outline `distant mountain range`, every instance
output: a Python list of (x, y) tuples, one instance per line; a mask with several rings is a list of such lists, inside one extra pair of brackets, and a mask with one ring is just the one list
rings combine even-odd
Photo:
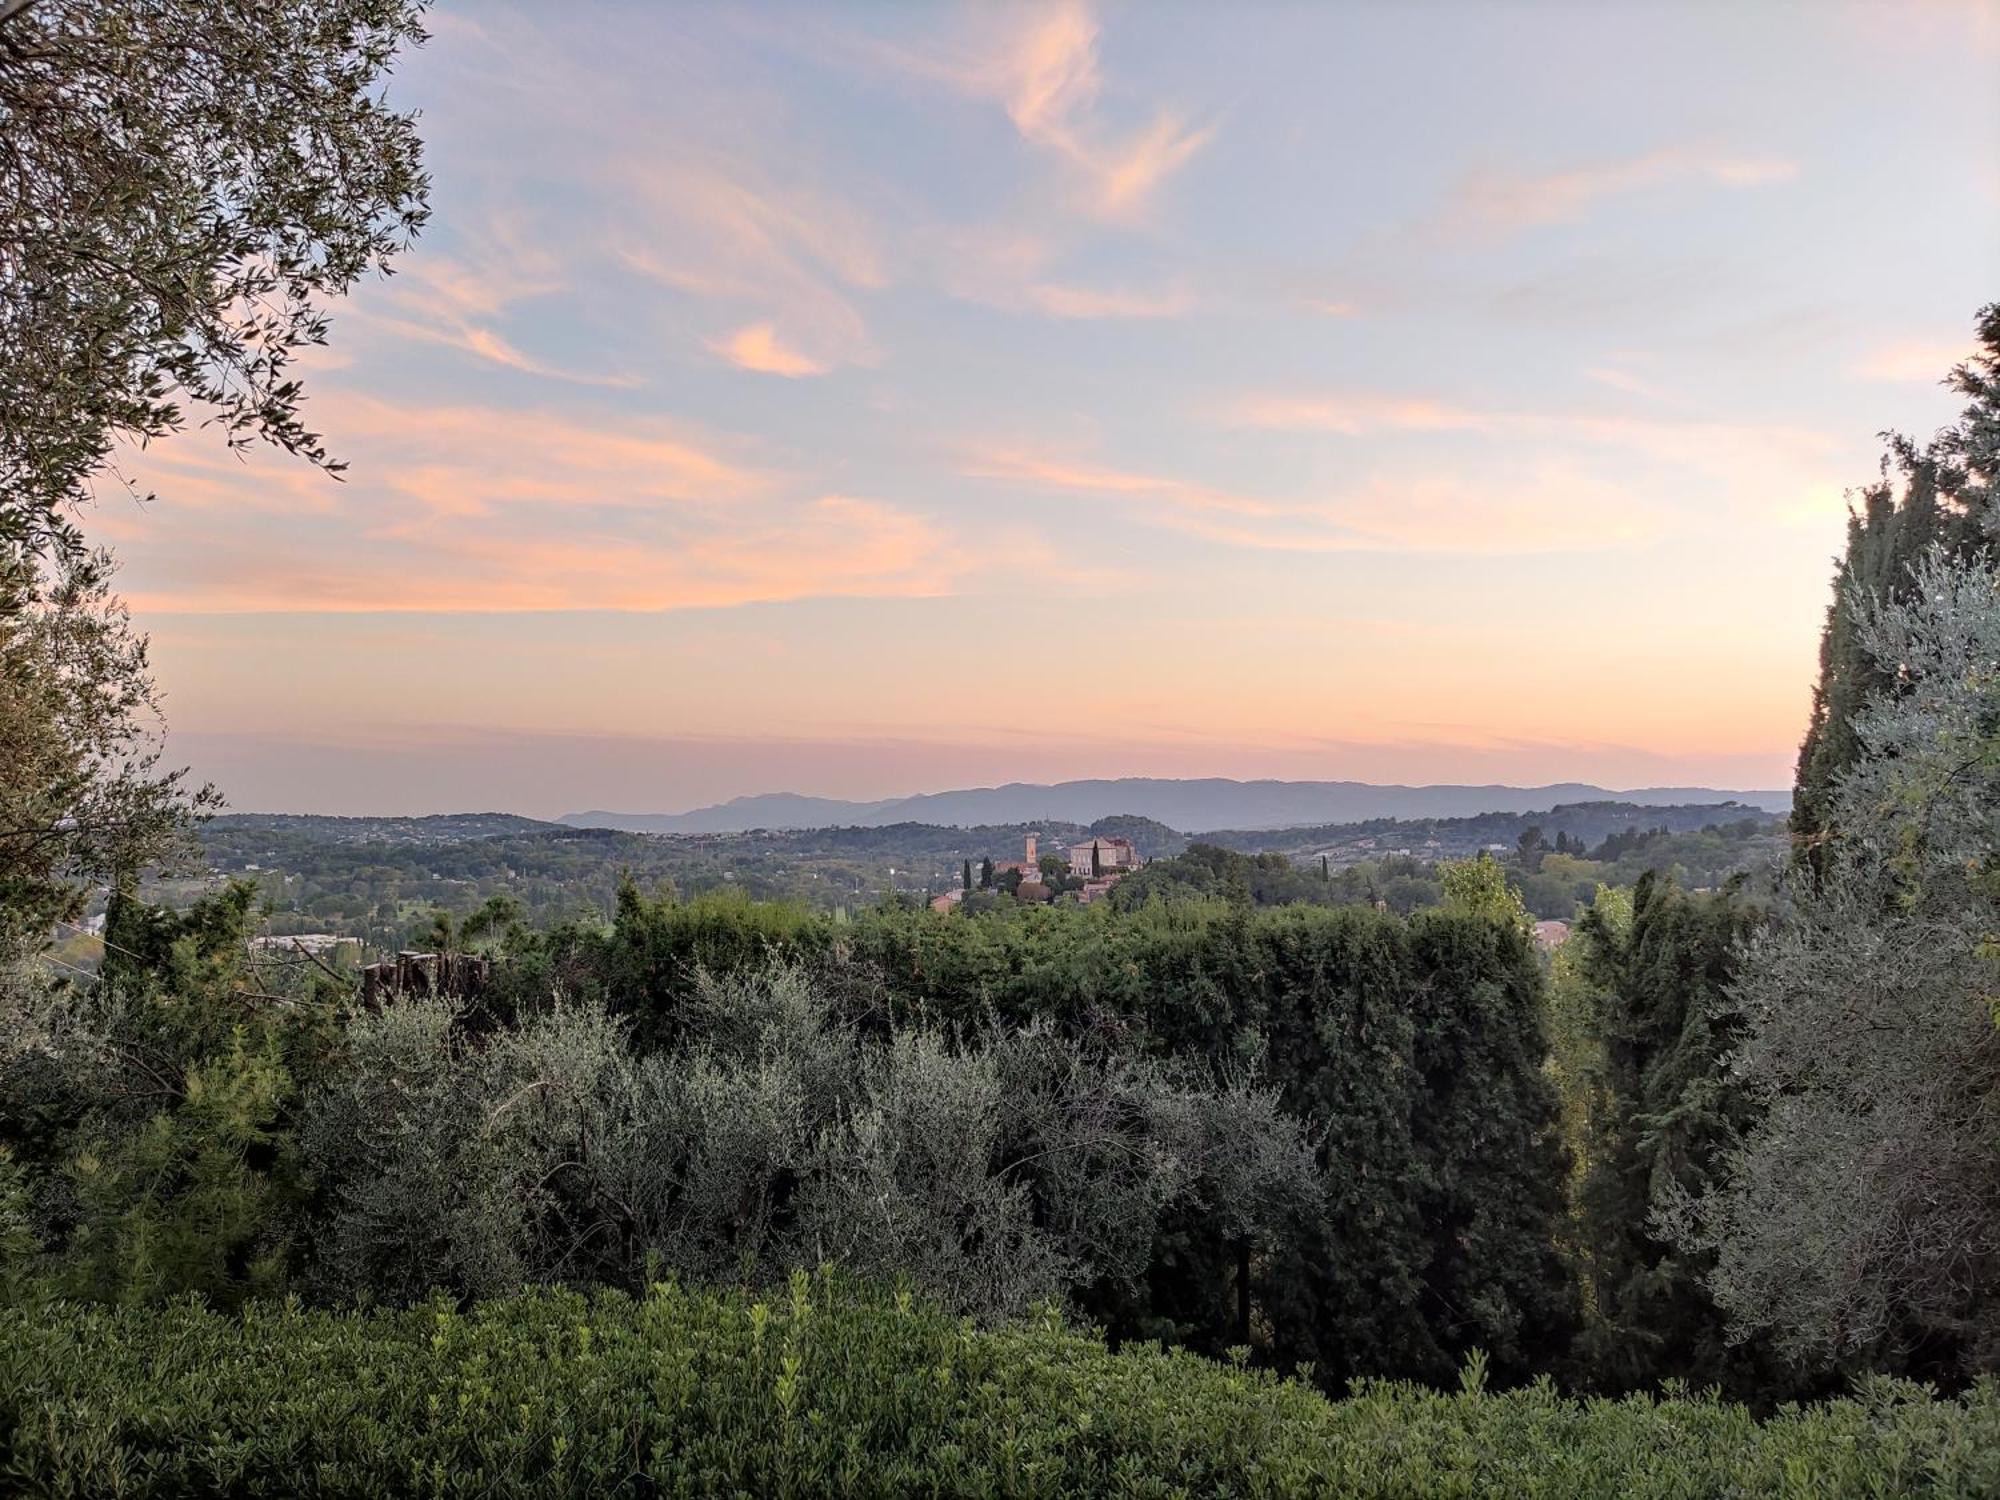
[(954, 790), (873, 801), (859, 801), (780, 793), (752, 795), (682, 813), (623, 813), (594, 811), (566, 814), (560, 821), (575, 826), (661, 833), (730, 833), (751, 830), (881, 826), (905, 822), (961, 827), (1027, 823), (1040, 819), (1086, 824), (1114, 814), (1135, 814), (1186, 830), (1256, 830), (1393, 818), (1465, 817), (1488, 812), (1536, 812), (1562, 804), (1617, 799), (1659, 806), (1736, 802), (1779, 813), (1791, 807), (1791, 791), (1658, 787), (1616, 790), (1576, 782), (1536, 787), (1439, 785), (1415, 787), (1343, 781), (1120, 778)]

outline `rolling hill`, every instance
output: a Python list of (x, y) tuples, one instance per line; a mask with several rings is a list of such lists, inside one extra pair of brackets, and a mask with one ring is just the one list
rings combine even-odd
[(679, 813), (589, 811), (567, 814), (560, 821), (574, 826), (660, 833), (729, 833), (760, 829), (800, 829), (842, 826), (872, 827), (907, 822), (964, 827), (1050, 820), (1086, 824), (1118, 812), (1140, 815), (1180, 829), (1264, 829), (1357, 822), (1382, 818), (1415, 819), (1542, 811), (1561, 804), (1621, 800), (1657, 806), (1738, 802), (1773, 813), (1790, 809), (1791, 792), (1677, 787), (1615, 790), (1575, 782), (1535, 787), (1454, 785), (1408, 786), (1339, 781), (1119, 778), (953, 790), (874, 801), (852, 801), (785, 793), (759, 794)]

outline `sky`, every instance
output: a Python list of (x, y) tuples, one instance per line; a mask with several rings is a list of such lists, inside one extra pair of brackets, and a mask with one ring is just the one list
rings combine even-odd
[(86, 523), (114, 547), (166, 694), (170, 753), (247, 811), (677, 810), (759, 790), (873, 797), (958, 786), (1124, 774), (1775, 787), (1789, 784), (1849, 491), (1875, 477), (1883, 428), (1928, 434), (1956, 411), (1939, 378), (1969, 350), (1973, 312), (2000, 291), (2000, 4), (1686, 4), (514, 5), (485, 0), (436, 10), (430, 43), (398, 65), (389, 98), (422, 114), (435, 216), (417, 247), (335, 309), (331, 347), (306, 362), (310, 420), (351, 468), (341, 483), (274, 452), (239, 460), (200, 430), (124, 458), (155, 504), (104, 495)]

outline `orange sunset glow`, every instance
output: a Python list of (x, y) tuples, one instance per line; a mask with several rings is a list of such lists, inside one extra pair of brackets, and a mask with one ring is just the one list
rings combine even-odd
[[(558, 23), (530, 6), (444, 7), (392, 87), (424, 120), (437, 220), (399, 264), (336, 308), (331, 348), (308, 355), (309, 418), (349, 469), (341, 483), (266, 448), (235, 456), (200, 429), (123, 456), (149, 507), (104, 490), (88, 521), (122, 555), (122, 586), (154, 638), (176, 742), (242, 806), (423, 809), (408, 777), (440, 734), (488, 746), (451, 797), (545, 814), (585, 801), (673, 807), (774, 788), (866, 797), (995, 780), (1137, 773), (1783, 787), (1790, 777), (1850, 490), (1874, 477), (1882, 427), (1927, 433), (1953, 409), (1937, 381), (1965, 351), (2000, 219), (1991, 29), (1974, 8), (1932, 7), (1917, 26), (1856, 5), (1803, 33), (1783, 7), (1752, 10), (1719, 50), (1700, 12), (1523, 7), (1495, 49), (1480, 11), (1443, 30), (1387, 7), (1270, 9), (1061, 5), (952, 9), (588, 8)], [(1878, 206), (1909, 195), (1962, 204), (1978, 232), (1942, 236)], [(1395, 57), (1427, 57), (1423, 128), (1382, 135), (1367, 122), (1411, 115)], [(1642, 50), (1655, 62), (1611, 87), (1585, 59)], [(312, 772), (294, 749), (349, 747)], [(1560, 129), (1542, 101), (1566, 77)]]

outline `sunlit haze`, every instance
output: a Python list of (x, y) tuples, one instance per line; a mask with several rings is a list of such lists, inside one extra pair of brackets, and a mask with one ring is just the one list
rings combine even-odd
[(238, 460), (200, 431), (125, 458), (150, 507), (106, 485), (88, 527), (114, 546), (168, 697), (170, 751), (248, 810), (679, 809), (759, 790), (871, 797), (996, 781), (1158, 775), (1785, 787), (1804, 722), (1847, 490), (1874, 478), (1884, 427), (1929, 434), (1959, 405), (1937, 382), (1968, 349), (2000, 247), (2000, 29), (1993, 7), (1784, 5), (735, 7), (446, 5), (390, 96), (422, 112), (436, 217), (398, 271), (335, 308), (331, 347), (306, 367), (310, 419), (350, 469), (343, 483), (274, 452)]

